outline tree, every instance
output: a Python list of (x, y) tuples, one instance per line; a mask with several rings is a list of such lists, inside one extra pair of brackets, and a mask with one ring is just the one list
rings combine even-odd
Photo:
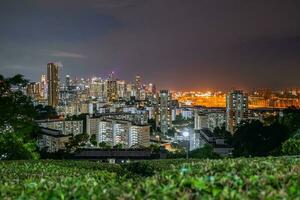
[(53, 107), (49, 106), (37, 105), (35, 108), (35, 109), (37, 113), (36, 119), (38, 120), (43, 119), (53, 119), (58, 118), (58, 115), (56, 111)]
[(266, 156), (271, 154), (279, 150), (281, 145), (288, 137), (288, 132), (285, 126), (283, 126), (277, 122), (274, 123), (269, 126), (265, 126), (261, 121), (255, 120), (254, 121), (246, 122), (241, 123), (236, 131), (233, 136), (230, 143), (234, 146), (233, 156)]
[(279, 123), (288, 128), (289, 135), (291, 136), (295, 135), (298, 129), (300, 129), (300, 109), (296, 109), (295, 107), (291, 107), (289, 108), (284, 110), (283, 112), (283, 116), (279, 118)]
[(189, 153), (189, 157), (192, 158), (198, 158), (213, 159), (220, 158), (220, 155), (216, 153), (213, 151), (213, 147), (211, 145), (207, 144), (206, 144), (201, 148), (199, 148), (194, 150)]
[(123, 149), (123, 144), (120, 143), (115, 145), (114, 144), (113, 149)]
[(111, 149), (111, 145), (110, 145), (106, 142), (102, 141), (104, 142), (101, 142), (98, 144), (99, 148), (104, 149)]
[(166, 134), (167, 136), (174, 137), (176, 132), (175, 128), (174, 127), (170, 129), (169, 128)]
[(67, 152), (72, 152), (76, 151), (79, 147), (82, 147), (88, 142), (89, 138), (88, 134), (82, 133), (84, 134), (79, 134), (74, 136), (74, 135), (71, 137), (69, 141), (66, 145)]
[(155, 133), (153, 132), (157, 131), (157, 128), (155, 119), (150, 119), (149, 118), (148, 123), (150, 126), (150, 133)]
[(95, 146), (97, 146), (96, 135), (94, 134), (92, 135), (91, 135), (90, 139), (90, 143)]
[(213, 131), (213, 132), (216, 136), (220, 138), (224, 138), (226, 142), (228, 142), (229, 143), (232, 139), (232, 134), (228, 131), (227, 131), (224, 123), (221, 127), (216, 127)]
[(25, 87), (27, 85), (28, 81), (24, 79), (22, 75), (17, 75), (13, 77), (9, 78), (5, 78), (0, 74), (0, 141), (0, 159), (23, 159), (38, 158), (38, 155), (36, 145), (36, 135), (38, 128), (36, 124), (33, 120), (36, 114), (31, 98), (24, 95), (19, 88)]
[(291, 138), (290, 138), (283, 143), (282, 146), (282, 153), (285, 155), (299, 155), (300, 153), (300, 139), (294, 138), (295, 137)]

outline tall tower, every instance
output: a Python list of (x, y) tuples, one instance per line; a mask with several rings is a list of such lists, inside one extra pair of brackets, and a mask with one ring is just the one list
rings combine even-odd
[(48, 63), (47, 66), (47, 72), (48, 90), (48, 105), (53, 107), (54, 108), (58, 105), (59, 97), (59, 83), (58, 72), (59, 68), (58, 64), (54, 63)]
[(166, 134), (169, 129), (170, 128), (172, 127), (172, 123), (171, 102), (171, 93), (167, 90), (162, 90), (160, 91), (159, 102), (159, 110), (158, 108), (159, 114), (159, 124), (158, 124), (163, 134)]
[(41, 84), (40, 91), (40, 95), (44, 101), (45, 100), (47, 99), (47, 93), (48, 95), (47, 88), (47, 82), (46, 75), (42, 75), (41, 78), (40, 82)]
[(70, 75), (66, 75), (65, 80), (65, 87), (67, 88), (71, 86), (71, 82)]
[(137, 75), (135, 78), (135, 83), (136, 97), (138, 99), (140, 99), (140, 95), (141, 85), (141, 77)]
[(109, 79), (107, 81), (107, 97), (109, 102), (111, 102), (117, 100), (118, 100), (117, 85), (117, 81), (115, 77), (114, 72), (113, 72), (109, 75)]
[(239, 90), (233, 90), (227, 94), (226, 101), (226, 122), (227, 130), (233, 134), (238, 124), (243, 120), (247, 119), (248, 117), (248, 96), (243, 91)]

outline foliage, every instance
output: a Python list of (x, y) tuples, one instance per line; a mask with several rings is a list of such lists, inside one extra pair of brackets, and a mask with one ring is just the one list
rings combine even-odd
[(174, 160), (162, 160), (144, 161), (119, 165), (95, 162), (79, 161), (54, 161), (50, 160), (38, 161), (28, 161), (0, 162), (0, 199), (104, 199), (298, 199), (300, 194), (300, 181), (299, 177), (300, 169), (300, 159), (284, 157), (280, 158), (270, 158), (248, 158), (213, 160), (202, 159), (198, 160), (193, 159), (189, 160), (180, 159)]
[(97, 146), (96, 134), (92, 134), (94, 135), (91, 135), (90, 139), (90, 143), (95, 146)]
[(175, 128), (171, 128), (170, 130), (169, 128), (166, 134), (168, 136), (174, 137), (176, 132)]
[(233, 152), (234, 156), (264, 156), (269, 155), (274, 152), (281, 147), (281, 145), (288, 137), (288, 132), (286, 128), (282, 125), (276, 122), (268, 126), (264, 124), (257, 120), (253, 121), (241, 123), (231, 139), (230, 144), (232, 144), (234, 148)]
[(292, 136), (300, 129), (300, 109), (297, 109), (293, 107), (288, 108), (283, 111), (283, 116), (279, 118), (279, 123), (287, 127), (288, 129), (289, 135)]
[(156, 120), (154, 119), (150, 119), (149, 118), (148, 123), (150, 126), (150, 133), (155, 133), (153, 132), (157, 131)]
[(282, 144), (282, 153), (285, 155), (300, 155), (300, 139), (294, 138), (290, 138)]
[(123, 147), (124, 145), (120, 143), (115, 145), (114, 144), (113, 149), (123, 149)]
[(87, 134), (83, 133), (84, 134), (80, 134), (71, 136), (70, 140), (69, 141), (66, 145), (67, 152), (73, 152), (77, 150), (78, 148), (83, 146), (88, 142), (89, 136)]
[(225, 123), (220, 127), (217, 126), (213, 131), (213, 132), (216, 136), (220, 138), (224, 138), (227, 141), (231, 141), (232, 137), (232, 134), (228, 131), (226, 129)]
[(104, 142), (100, 142), (98, 145), (99, 148), (106, 149), (111, 149), (112, 148), (110, 144), (106, 142), (102, 141)]
[(213, 147), (211, 145), (205, 144), (204, 147), (197, 149), (194, 150), (189, 153), (189, 157), (192, 158), (208, 158), (213, 159), (220, 158), (220, 156), (216, 153), (213, 151)]
[(180, 114), (176, 116), (174, 121), (172, 123), (176, 125), (180, 125), (189, 124), (187, 123), (194, 121), (191, 119), (187, 119), (183, 118), (182, 114)]
[(38, 120), (47, 119), (53, 119), (58, 118), (58, 115), (56, 111), (53, 107), (49, 106), (38, 105), (34, 107), (36, 108), (35, 109), (37, 113), (37, 116), (34, 118)]
[(159, 144), (149, 144), (151, 145), (147, 148), (151, 150), (151, 152), (155, 152), (158, 153), (162, 150)]
[(28, 81), (24, 79), (22, 75), (17, 75), (13, 77), (9, 78), (5, 78), (0, 74), (0, 141), (0, 159), (24, 159), (37, 158), (38, 156), (37, 151), (36, 153), (35, 135), (38, 130), (37, 126), (33, 120), (36, 114), (33, 104), (30, 98), (24, 95), (19, 89), (20, 88), (25, 87)]

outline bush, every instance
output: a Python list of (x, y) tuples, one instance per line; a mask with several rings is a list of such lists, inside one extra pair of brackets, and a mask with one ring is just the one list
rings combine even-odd
[(282, 147), (282, 151), (284, 155), (300, 155), (300, 139), (292, 138), (291, 138), (287, 140), (283, 143)]
[[(300, 195), (300, 181), (299, 177), (300, 169), (300, 158), (283, 157), (279, 158), (266, 157), (262, 158), (248, 158), (214, 160), (204, 159), (200, 160), (194, 159), (158, 160), (144, 161), (120, 165), (116, 164), (82, 161), (55, 161), (51, 160), (35, 161), (8, 161), (0, 162), (0, 199), (242, 199), (298, 199)], [(143, 175), (132, 178), (126, 174), (133, 173)]]

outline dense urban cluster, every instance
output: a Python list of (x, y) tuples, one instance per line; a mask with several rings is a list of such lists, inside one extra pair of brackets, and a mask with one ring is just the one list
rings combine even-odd
[[(71, 153), (78, 150), (87, 151), (85, 155), (94, 156), (101, 154), (95, 150), (111, 149), (109, 148), (125, 149), (125, 155), (128, 149), (166, 149), (170, 157), (185, 157), (197, 155), (201, 157), (237, 156), (242, 155), (247, 156), (254, 155), (271, 155), (275, 152), (282, 152), (281, 148), (283, 142), (292, 136), (297, 135), (298, 128), (291, 129), (285, 119), (291, 112), (285, 109), (264, 107), (255, 109), (249, 107), (250, 95), (242, 90), (231, 90), (226, 93), (226, 107), (212, 107), (188, 105), (182, 102), (179, 95), (166, 89), (156, 90), (155, 84), (143, 84), (141, 76), (136, 76), (132, 82), (118, 79), (113, 72), (106, 78), (95, 77), (90, 79), (72, 78), (68, 75), (63, 79), (60, 74), (62, 70), (58, 63), (47, 63), (47, 74), (41, 76), (41, 80), (37, 82), (27, 82), (23, 84), (12, 84), (12, 91), (19, 91), (29, 97), (37, 115), (33, 118), (38, 127), (36, 142), (39, 150), (47, 154), (67, 152)], [(267, 129), (260, 136), (250, 141), (251, 144), (267, 138), (272, 145), (268, 149), (258, 153), (249, 149), (241, 150), (248, 135), (260, 134), (261, 129)], [(299, 112), (295, 109), (292, 115), (297, 118)], [(248, 128), (254, 126), (253, 131)], [(272, 132), (272, 137), (267, 135)], [(210, 96), (210, 93), (203, 96)], [(212, 151), (203, 155), (207, 151)], [(243, 151), (248, 153), (243, 155)]]

